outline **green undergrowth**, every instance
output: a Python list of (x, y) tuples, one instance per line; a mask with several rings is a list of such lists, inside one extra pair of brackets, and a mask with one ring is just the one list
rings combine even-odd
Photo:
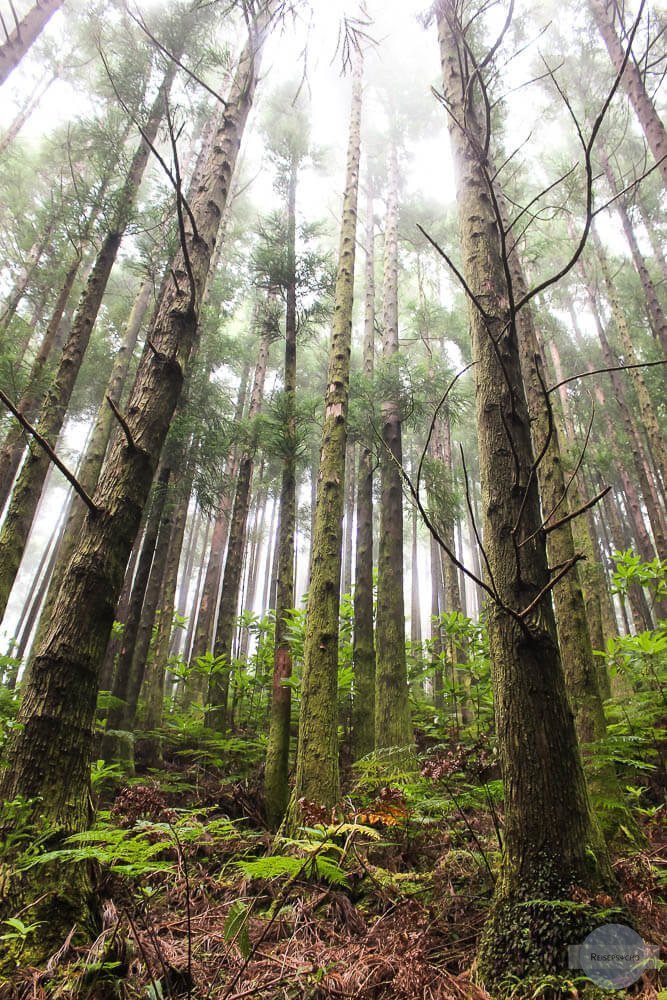
[[(59, 870), (65, 879), (84, 865), (94, 885), (99, 933), (84, 944), (77, 938), (62, 943), (51, 963), (36, 972), (26, 964), (42, 929), (31, 922), (29, 908), (6, 921), (0, 929), (0, 948), (11, 948), (17, 962), (0, 986), (0, 998), (75, 997), (90, 999), (210, 997), (214, 1000), (242, 995), (271, 1000), (280, 995), (326, 1000), (345, 994), (365, 1000), (409, 1000), (416, 969), (438, 989), (432, 995), (460, 1000), (490, 1000), (490, 996), (600, 999), (590, 983), (554, 972), (534, 978), (528, 965), (521, 983), (503, 982), (500, 992), (486, 993), (476, 971), (477, 946), (501, 868), (503, 799), (492, 735), (442, 726), (419, 735), (423, 747), (417, 772), (402, 769), (400, 748), (373, 753), (348, 769), (347, 793), (333, 814), (314, 802), (301, 802), (301, 826), (295, 838), (272, 836), (265, 829), (258, 760), (262, 740), (239, 733), (216, 737), (198, 727), (179, 727), (168, 734), (162, 769), (127, 777), (119, 764), (95, 763), (91, 780), (99, 808), (92, 828), (52, 847), (46, 829), (33, 822), (35, 802), (4, 803), (2, 873)], [(643, 933), (657, 940), (663, 928), (659, 905), (665, 882), (660, 867), (660, 817), (648, 786), (636, 785), (631, 801), (652, 849), (618, 861), (625, 902)], [(657, 1000), (655, 974), (631, 995)], [(280, 967), (285, 994), (275, 992)], [(635, 758), (627, 757), (628, 774)]]

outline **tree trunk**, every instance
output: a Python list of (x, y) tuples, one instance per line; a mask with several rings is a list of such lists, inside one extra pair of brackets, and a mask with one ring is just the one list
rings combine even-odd
[(641, 194), (643, 194), (638, 188), (636, 198), (636, 204), (649, 239), (655, 260), (661, 271), (663, 283), (667, 285), (667, 261), (664, 254), (661, 240), (656, 228), (652, 221), (648, 216)]
[[(609, 375), (622, 418), (623, 425), (633, 459), (638, 481), (645, 504), (658, 555), (663, 558), (667, 550), (658, 499), (654, 487), (646, 473), (646, 466), (644, 448), (631, 415), (631, 411), (626, 398), (623, 372), (610, 371)], [(587, 292), (606, 366), (610, 368), (617, 366), (618, 362), (611, 349), (601, 320), (593, 294), (587, 284)], [(655, 556), (655, 551), (643, 523), (639, 501), (633, 505), (633, 518), (643, 561), (651, 561)]]
[(47, 74), (37, 86), (28, 100), (0, 140), (0, 157), (2, 157), (33, 113), (38, 107), (45, 94), (58, 77), (59, 71), (52, 74)]
[(290, 820), (294, 827), (298, 826), (297, 803), (301, 797), (332, 807), (339, 801), (337, 684), (338, 670), (338, 632), (347, 412), (348, 408), (352, 311), (353, 305), (361, 115), (361, 63), (354, 71), (345, 186), (334, 303), (334, 314), (330, 349), (312, 545), (311, 576), (305, 633), (296, 781)]
[[(44, 391), (41, 377), (45, 366), (52, 352), (62, 345), (66, 330), (62, 323), (64, 311), (80, 265), (80, 259), (76, 259), (69, 269), (55, 305), (40, 347), (33, 361), (26, 386), (16, 407), (28, 421), (34, 422), (44, 397)], [(0, 456), (0, 511), (4, 508), (11, 493), (15, 478), (25, 451), (25, 432), (18, 421), (13, 421), (5, 438)]]
[[(399, 405), (396, 399), (385, 399), (382, 404), (381, 500), (380, 509), (376, 636), (375, 748), (406, 748), (406, 761), (411, 762), (414, 743), (411, 722), (405, 644), (404, 578), (403, 571), (402, 452), (401, 423)], [(395, 143), (391, 138), (388, 155), (388, 187), (384, 255), (383, 355), (387, 363), (398, 351), (398, 167)]]
[(348, 441), (346, 447), (346, 490), (344, 524), (344, 542), (343, 565), (341, 597), (345, 595), (352, 596), (352, 582), (353, 570), (352, 563), (354, 520), (355, 478), (355, 445), (354, 441)]
[(614, 205), (621, 221), (625, 236), (631, 251), (632, 258), (644, 293), (646, 309), (652, 331), (662, 348), (663, 355), (667, 360), (667, 320), (659, 302), (656, 288), (651, 278), (643, 256), (639, 248), (632, 223), (624, 200), (621, 196), (613, 174), (606, 156), (602, 156), (602, 162), (611, 192), (615, 199)]
[[(375, 715), (375, 658), (373, 620), (373, 467), (374, 457), (371, 450), (362, 443), (360, 447), (357, 483), (357, 524), (355, 568), (353, 660), (354, 664), (353, 733), (353, 754), (356, 761), (374, 750)], [(362, 361), (364, 377), (371, 383), (374, 370), (375, 304), (375, 226), (372, 183), (369, 176), (366, 209), (365, 267), (365, 303), (363, 357)]]
[[(469, 317), (475, 378), (485, 551), (488, 559), (487, 584), (494, 593), (487, 614), (499, 751), (505, 794), (504, 863), (477, 957), (483, 982), (494, 992), (504, 980), (565, 971), (568, 944), (580, 938), (582, 913), (595, 922), (595, 907), (573, 908), (568, 887), (579, 884), (591, 893), (614, 888), (614, 880), (604, 841), (591, 809), (572, 716), (568, 703), (549, 590), (550, 578), (536, 482), (528, 412), (521, 375), (512, 287), (508, 284), (491, 184), (493, 173), (475, 103), (483, 80), (477, 68), (473, 74), (457, 5), (451, 0), (442, 0), (438, 26), (448, 124), (455, 166), (464, 276), (469, 290)], [(535, 921), (540, 921), (540, 936), (530, 932)]]
[(289, 801), (288, 774), (291, 712), (291, 687), (283, 682), (289, 680), (292, 670), (291, 652), (286, 632), (286, 614), (294, 605), (295, 540), (297, 505), (296, 470), (297, 447), (296, 432), (297, 330), (296, 247), (296, 194), (298, 171), (298, 157), (292, 155), (287, 194), (287, 267), (289, 279), (286, 289), (285, 356), (284, 362), (285, 434), (280, 500), (278, 571), (274, 657), (271, 708), (265, 766), (265, 792), (268, 822), (272, 828), (278, 828)]
[[(40, 415), (39, 430), (51, 447), (55, 447), (107, 285), (124, 233), (131, 216), (150, 151), (149, 143), (155, 139), (175, 72), (175, 63), (170, 63), (154, 103), (140, 143), (135, 153), (119, 198), (119, 208), (113, 221), (111, 231), (105, 236), (81, 299), (61, 361), (50, 386)], [(4, 611), (23, 553), (50, 461), (49, 454), (33, 439), (12, 496), (0, 537), (0, 614)]]
[(440, 602), (442, 587), (442, 572), (439, 547), (434, 537), (430, 537), (431, 577), (431, 667), (433, 675), (433, 691), (434, 707), (440, 711), (444, 706), (442, 656), (443, 650), (440, 616), (444, 609)]
[[(638, 118), (663, 179), (663, 184), (667, 185), (667, 134), (654, 106), (647, 93), (641, 75), (631, 56), (627, 61), (621, 80)], [(613, 0), (589, 0), (589, 7), (608, 51), (614, 69), (618, 74), (623, 66), (624, 52), (614, 24), (616, 6)]]
[(165, 679), (168, 660), (179, 568), (195, 466), (196, 444), (191, 450), (184, 484), (180, 484), (181, 495), (176, 504), (172, 522), (159, 601), (158, 624), (153, 653), (148, 660), (144, 674), (144, 686), (146, 694), (146, 712), (142, 727), (148, 734), (145, 749), (145, 760), (151, 766), (158, 766), (161, 758), (160, 738), (151, 735), (162, 726)]
[[(193, 645), (189, 660), (190, 667), (213, 646), (213, 630), (222, 574), (223, 564), (232, 511), (233, 499), (231, 489), (222, 497), (213, 528), (210, 551), (198, 614)], [(249, 364), (245, 362), (241, 376), (238, 398), (234, 416), (235, 422), (240, 421), (243, 417), (249, 377)], [(238, 473), (238, 461), (233, 449), (225, 466), (226, 480), (231, 483), (236, 480)]]
[[(664, 441), (658, 422), (654, 407), (650, 398), (643, 372), (640, 368), (631, 368), (629, 373), (638, 399), (640, 412), (657, 473), (657, 487), (660, 491), (660, 483), (666, 483), (667, 460)], [(594, 226), (591, 232), (613, 316), (623, 347), (625, 357), (624, 363), (628, 365), (636, 365), (639, 360), (635, 352), (627, 320), (622, 308), (609, 268), (609, 263)]]
[(63, 0), (38, 0), (11, 33), (4, 44), (0, 46), (0, 85), (4, 82), (25, 55), (44, 28), (54, 13), (62, 6)]
[[(568, 694), (574, 715), (577, 734), (585, 754), (587, 745), (604, 738), (607, 730), (598, 669), (594, 655), (581, 580), (578, 570), (572, 520), (556, 525), (578, 509), (566, 492), (566, 479), (563, 466), (559, 428), (547, 393), (544, 366), (531, 305), (527, 305), (519, 314), (517, 321), (519, 351), (530, 416), (534, 451), (542, 458), (537, 468), (542, 514), (547, 535), (547, 552), (550, 565), (555, 567), (570, 564), (572, 568), (553, 589), (558, 638)], [(589, 767), (589, 783), (599, 821), (607, 842), (635, 846), (640, 838), (639, 830), (625, 802), (613, 763)], [(515, 293), (520, 299), (527, 293), (527, 286), (522, 264), (515, 246), (509, 262)], [(509, 222), (506, 202), (498, 185), (497, 194), (503, 217)]]
[(156, 545), (167, 497), (170, 470), (166, 462), (161, 462), (157, 473), (143, 541), (126, 613), (123, 617), (123, 632), (111, 690), (112, 696), (121, 703), (111, 707), (107, 716), (107, 730), (124, 730), (128, 728), (129, 713), (127, 703), (133, 657), (142, 616), (142, 610), (155, 554)]
[[(224, 657), (219, 671), (210, 677), (206, 725), (223, 733), (227, 719), (227, 700), (232, 657), (232, 643), (242, 575), (244, 544), (250, 499), (254, 458), (252, 452), (246, 450), (240, 458), (236, 490), (229, 531), (229, 535), (214, 647), (214, 658)], [(249, 421), (258, 416), (261, 409), (270, 343), (273, 336), (273, 329), (267, 316), (263, 325), (248, 416)]]
[(33, 244), (14, 287), (5, 304), (0, 315), (0, 328), (6, 330), (14, 315), (27, 289), (43, 255), (48, 245), (57, 221), (54, 215), (46, 227), (39, 240)]
[[(77, 473), (77, 480), (90, 496), (94, 491), (114, 425), (116, 419), (111, 408), (111, 403), (118, 407), (138, 337), (149, 302), (153, 286), (151, 279), (145, 279), (136, 299), (126, 326), (123, 342), (116, 355), (107, 386), (105, 397), (99, 410), (82, 463)], [(38, 646), (42, 629), (47, 627), (65, 570), (75, 550), (86, 513), (86, 507), (81, 499), (75, 495), (68, 518), (48, 594), (45, 602), (37, 638)]]
[(417, 533), (418, 517), (416, 509), (413, 509), (411, 519), (412, 532), (411, 555), (411, 643), (413, 655), (418, 655), (422, 639), (418, 556), (418, 540)]
[[(244, 127), (254, 94), (261, 48), (273, 11), (272, 4), (260, 11), (251, 25), (251, 36), (241, 55), (223, 118), (198, 190), (188, 200), (198, 232), (193, 233), (189, 219), (184, 223), (187, 260), (179, 253), (173, 271), (173, 284), (168, 284), (158, 308), (150, 348), (144, 351), (126, 413), (128, 438), (116, 437), (104, 465), (95, 497), (97, 512), (87, 516), (78, 548), (66, 573), (50, 627), (37, 654), (20, 712), (20, 723), (7, 754), (9, 765), (3, 773), (2, 794), (9, 799), (21, 794), (29, 798), (40, 797), (38, 808), (57, 836), (84, 829), (88, 821), (88, 791), (98, 672), (111, 627), (129, 553), (136, 535), (157, 462), (182, 386), (183, 372), (195, 344), (199, 306)], [(26, 872), (20, 895), (35, 893), (44, 901), (31, 909), (31, 919), (47, 919), (49, 930), (21, 958), (34, 965), (53, 952), (54, 941), (62, 942), (75, 920), (88, 910), (77, 885), (72, 907), (70, 891), (56, 881), (54, 893), (44, 900), (44, 871), (38, 887)]]

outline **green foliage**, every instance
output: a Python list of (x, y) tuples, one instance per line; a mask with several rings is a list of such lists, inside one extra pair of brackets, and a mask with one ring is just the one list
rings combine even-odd
[(0, 861), (3, 865), (8, 864), (24, 863), (38, 855), (42, 845), (48, 836), (48, 830), (45, 825), (35, 821), (35, 813), (40, 799), (27, 799), (19, 794), (13, 800), (4, 800), (0, 806)]
[(613, 556), (615, 563), (615, 569), (612, 575), (613, 591), (624, 601), (627, 595), (628, 589), (634, 584), (646, 587), (652, 594), (656, 601), (667, 599), (667, 562), (656, 557), (652, 562), (646, 563), (630, 549), (622, 552), (614, 551)]
[(232, 941), (236, 943), (244, 959), (248, 958), (250, 954), (250, 943), (247, 926), (250, 913), (250, 909), (246, 904), (239, 900), (232, 904), (230, 908), (224, 925), (223, 936), (226, 942)]

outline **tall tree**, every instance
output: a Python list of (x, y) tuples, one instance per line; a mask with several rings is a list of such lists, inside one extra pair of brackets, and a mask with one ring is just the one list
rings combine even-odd
[[(375, 459), (372, 449), (362, 440), (359, 451), (359, 466), (357, 480), (357, 526), (355, 568), (353, 653), (355, 686), (353, 704), (353, 745), (355, 759), (360, 758), (373, 751), (375, 743), (375, 657), (373, 611), (373, 472)], [(369, 171), (366, 198), (365, 279), (364, 335), (362, 364), (364, 377), (371, 383), (374, 374), (375, 310), (375, 222), (372, 178)]]
[(312, 545), (311, 577), (305, 633), (296, 781), (294, 803), (303, 797), (333, 807), (339, 799), (338, 733), (337, 702), (339, 600), (349, 381), (360, 146), (361, 110), (361, 59), (360, 55), (353, 76), (346, 175), (334, 302), (334, 315), (329, 360)]
[[(206, 725), (223, 732), (227, 719), (227, 703), (232, 657), (232, 643), (242, 577), (244, 547), (250, 502), (256, 444), (252, 442), (244, 450), (239, 462), (235, 496), (232, 510), (214, 646), (213, 650), (215, 658), (223, 657), (222, 668), (210, 677)], [(258, 354), (248, 414), (249, 422), (259, 416), (263, 398), (270, 345), (275, 336), (275, 317), (270, 299), (265, 305), (263, 315), (258, 316), (261, 331)]]
[[(101, 474), (91, 510), (82, 530), (79, 546), (65, 575), (50, 627), (37, 654), (21, 707), (21, 724), (7, 752), (8, 766), (3, 773), (2, 792), (5, 797), (39, 798), (39, 811), (50, 825), (55, 838), (85, 828), (88, 821), (88, 790), (98, 672), (111, 628), (127, 562), (160, 453), (182, 386), (184, 371), (195, 346), (198, 315), (212, 253), (228, 195), (239, 146), (255, 92), (261, 51), (277, 6), (271, 0), (257, 8), (249, 24), (249, 36), (239, 58), (224, 113), (199, 186), (189, 201), (190, 213), (182, 221), (182, 248), (157, 309), (150, 345), (144, 351), (124, 417), (126, 431), (114, 439)], [(54, 893), (44, 898), (44, 887), (48, 874), (42, 870), (38, 885), (26, 874), (13, 891), (22, 898), (41, 898), (31, 911), (34, 919), (45, 919), (44, 931), (25, 958), (35, 962), (54, 952), (76, 921), (79, 928), (89, 926), (86, 874), (78, 868), (66, 887), (50, 872)], [(14, 900), (6, 900), (11, 913)]]
[[(571, 712), (568, 705), (550, 593), (555, 578), (549, 571), (536, 481), (528, 412), (521, 374), (516, 325), (516, 303), (506, 260), (503, 256), (504, 227), (494, 207), (488, 133), (483, 68), (488, 64), (470, 49), (472, 5), (444, 0), (438, 6), (438, 30), (449, 132), (456, 171), (457, 199), (476, 388), (476, 406), (483, 505), (483, 534), (491, 602), (488, 624), (498, 739), (505, 794), (505, 819), (503, 867), (479, 950), (480, 972), (486, 984), (500, 993), (507, 976), (522, 978), (548, 971), (564, 971), (568, 943), (578, 939), (584, 925), (596, 926), (595, 907), (568, 902), (568, 887), (575, 883), (593, 892), (613, 889), (614, 881), (604, 842), (591, 808)], [(537, 938), (528, 928), (537, 919), (543, 929)]]
[[(382, 402), (382, 429), (380, 526), (379, 535), (376, 640), (375, 748), (406, 748), (413, 744), (406, 662), (403, 557), (402, 466), (402, 442), (400, 406), (396, 394)], [(387, 163), (388, 180), (384, 251), (383, 309), (383, 357), (389, 366), (394, 361), (399, 349), (398, 326), (398, 161), (395, 140), (392, 135), (389, 140)]]
[(284, 287), (286, 303), (285, 323), (284, 390), (281, 487), (278, 544), (278, 567), (274, 661), (270, 719), (265, 768), (265, 791), (269, 823), (278, 826), (288, 803), (288, 772), (291, 712), (291, 687), (283, 682), (290, 678), (292, 669), (291, 653), (287, 635), (287, 614), (294, 606), (295, 542), (297, 503), (297, 414), (296, 410), (297, 354), (297, 297), (296, 204), (298, 173), (308, 147), (309, 124), (302, 109), (292, 107), (292, 114), (288, 117), (282, 114), (277, 124), (283, 147), (281, 159), (282, 186), (286, 188), (286, 279)]

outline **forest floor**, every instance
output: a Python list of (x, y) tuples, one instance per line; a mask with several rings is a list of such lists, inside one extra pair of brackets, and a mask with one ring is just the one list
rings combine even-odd
[[(476, 982), (475, 946), (488, 909), (500, 858), (502, 811), (498, 781), (484, 748), (467, 749), (455, 738), (424, 766), (418, 793), (406, 780), (383, 786), (377, 771), (346, 770), (346, 815), (328, 816), (312, 803), (303, 804), (304, 826), (295, 838), (275, 839), (264, 824), (259, 745), (237, 733), (222, 748), (184, 740), (168, 743), (160, 770), (147, 770), (121, 785), (113, 768), (100, 769), (98, 819), (92, 835), (81, 837), (61, 863), (85, 858), (95, 876), (102, 932), (93, 945), (68, 941), (46, 970), (21, 968), (0, 986), (0, 1000), (57, 997), (225, 1000), (335, 1000), (493, 1000)], [(648, 841), (643, 850), (613, 859), (624, 899), (643, 937), (657, 944), (667, 941), (667, 912), (664, 901), (667, 848), (665, 806), (644, 809), (641, 818)], [(548, 978), (515, 997), (580, 997), (585, 978), (573, 969), (571, 984), (555, 994)], [(627, 990), (609, 995), (665, 1000), (653, 970)], [(256, 762), (247, 758), (255, 745)]]

